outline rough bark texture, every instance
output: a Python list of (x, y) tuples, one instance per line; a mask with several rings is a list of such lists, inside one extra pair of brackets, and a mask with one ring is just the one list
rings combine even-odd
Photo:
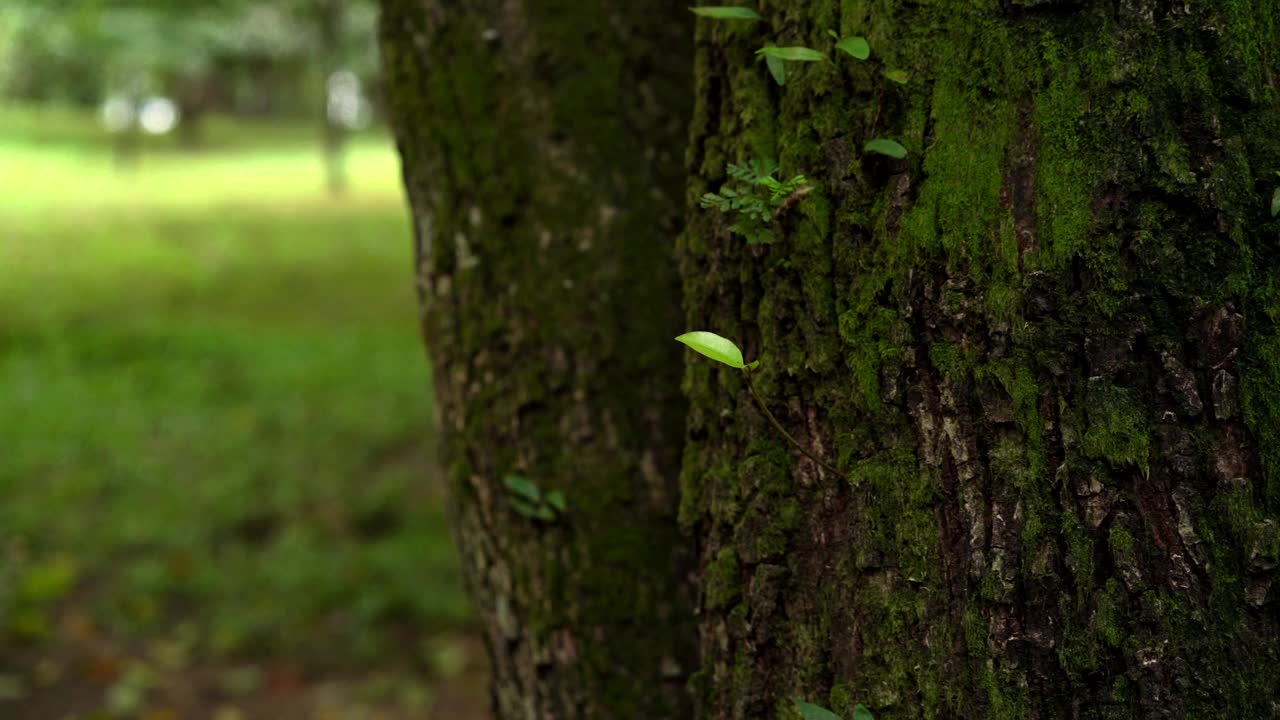
[[(754, 407), (738, 373), (704, 361), (690, 363), (684, 383), (692, 404), (682, 480), (681, 522), (700, 537), (702, 666), (691, 682), (703, 718), (793, 717), (789, 699), (802, 696), (849, 716), (860, 701), (884, 718), (1280, 718), (1280, 617), (1273, 585), (1280, 548), (1280, 235), (1266, 208), (1280, 165), (1280, 110), (1276, 91), (1280, 6), (1275, 0), (929, 0), (769, 1), (762, 23), (699, 23), (696, 100), (689, 151), (691, 224), (680, 242), (689, 326), (741, 339), (748, 359), (762, 359), (756, 386), (793, 435), (849, 473), (846, 481), (792, 451)], [(747, 247), (716, 211), (696, 209), (696, 198), (724, 182), (726, 163), (768, 156), (814, 180), (815, 190), (782, 216), (779, 243)], [(829, 48), (828, 29), (867, 36), (874, 51), (868, 63), (835, 53), (833, 63), (790, 63), (787, 87), (777, 87), (752, 52), (766, 42)], [(905, 162), (862, 152), (872, 137), (895, 137), (911, 151)], [(905, 87), (883, 79), (892, 67), (913, 73)]]
[[(425, 333), (433, 360), (458, 542), (493, 664), (495, 711), (500, 718), (655, 718), (687, 716), (684, 686), (696, 638), (685, 583), (690, 559), (675, 525), (678, 466), (685, 411), (679, 388), (681, 355), (670, 339), (681, 328), (679, 282), (671, 250), (682, 212), (682, 160), (691, 97), (692, 34), (683, 4), (661, 0), (628, 3), (498, 0), (385, 0), (381, 32), (390, 104), (415, 218)], [(563, 490), (569, 509), (544, 521), (519, 514), (501, 478), (515, 472), (547, 491)]]

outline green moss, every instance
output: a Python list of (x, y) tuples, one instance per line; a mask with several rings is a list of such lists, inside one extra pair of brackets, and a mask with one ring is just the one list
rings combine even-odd
[[(1020, 430), (1029, 441), (1029, 447), (1036, 448), (1041, 444), (1043, 421), (1040, 414), (1041, 389), (1033, 363), (1023, 355), (1014, 359), (991, 362), (978, 369), (978, 379), (992, 379), (999, 383), (1013, 403), (1016, 422)], [(1036, 473), (1044, 471), (1043, 465), (1034, 465), (1028, 469)], [(1038, 454), (1032, 452), (1033, 459), (1038, 459)]]
[(975, 678), (989, 708), (986, 717), (1008, 720), (1026, 717), (1029, 704), (1026, 686), (1012, 669), (1003, 667), (999, 662), (991, 658), (990, 638), (987, 620), (976, 607), (970, 607), (963, 620), (966, 647), (970, 657), (974, 658)]
[(730, 608), (741, 597), (742, 583), (737, 553), (731, 548), (722, 548), (705, 572), (705, 607), (710, 610)]
[(692, 531), (704, 512), (703, 497), (705, 486), (705, 474), (698, 462), (700, 447), (694, 443), (690, 443), (685, 446), (683, 454), (680, 484), (680, 495), (677, 518), (681, 530), (687, 533)]
[[(1028, 263), (1033, 268), (1060, 267), (1077, 250), (1087, 246), (1093, 208), (1092, 197), (1104, 174), (1116, 166), (1107, 155), (1123, 153), (1126, 149), (1115, 147), (1109, 139), (1090, 89), (1106, 86), (1118, 71), (1114, 47), (1106, 41), (1078, 47), (1073, 39), (1046, 32), (1040, 39), (1039, 50), (1043, 53), (1046, 88), (1037, 94), (1033, 110), (1039, 141), (1039, 156), (1037, 164), (1037, 228), (1044, 241), (1042, 248)], [(1107, 14), (1095, 9), (1072, 19), (1083, 35), (1105, 36), (1113, 30)]]
[(867, 506), (865, 524), (876, 541), (874, 545), (866, 549), (874, 552), (890, 548), (899, 555), (902, 569), (907, 578), (922, 579), (933, 575), (938, 559), (938, 532), (935, 515), (938, 487), (937, 475), (920, 470), (915, 455), (905, 447), (856, 462), (851, 468), (849, 475), (851, 482), (877, 500)]
[[(865, 619), (859, 641), (863, 649), (857, 682), (848, 685), (847, 695), (875, 708), (878, 716), (898, 717), (937, 717), (942, 710), (941, 688), (946, 684), (940, 666), (924, 652), (883, 652), (896, 644), (896, 638), (921, 630), (921, 622), (927, 615), (926, 601), (921, 595), (890, 582), (883, 576), (871, 576), (865, 583), (858, 599), (858, 615)], [(950, 642), (948, 634), (935, 634), (931, 629), (931, 637), (939, 642)], [(831, 591), (834, 602), (838, 602), (841, 594)]]
[(1251, 430), (1259, 436), (1259, 451), (1265, 472), (1263, 491), (1265, 506), (1273, 511), (1280, 510), (1280, 333), (1256, 336), (1250, 351), (1251, 358), (1244, 367), (1241, 387), (1245, 417)]
[(990, 460), (992, 473), (995, 478), (1008, 484), (1022, 493), (1031, 494), (1037, 491), (1037, 485), (1042, 478), (1033, 464), (1028, 461), (1025, 442), (1020, 438), (1010, 435), (1006, 435), (997, 440), (990, 452)]
[(1151, 445), (1149, 423), (1146, 417), (1146, 407), (1132, 390), (1098, 382), (1089, 388), (1085, 409), (1088, 425), (1081, 442), (1082, 449), (1087, 457), (1107, 460), (1118, 465), (1130, 465), (1147, 469)]
[(932, 365), (941, 372), (948, 375), (953, 375), (964, 371), (968, 366), (962, 350), (955, 344), (940, 342), (929, 346), (929, 355)]
[(963, 623), (966, 647), (969, 654), (977, 659), (987, 656), (988, 629), (986, 621), (977, 608), (972, 607), (966, 612)]
[(1118, 560), (1129, 561), (1135, 560), (1134, 554), (1136, 546), (1136, 542), (1132, 534), (1123, 528), (1119, 527), (1115, 527), (1110, 530), (1109, 537), (1110, 547), (1113, 554)]
[[(968, 75), (959, 73), (940, 79), (934, 90), (933, 121), (936, 140), (927, 153), (924, 170), (930, 179), (904, 220), (899, 252), (907, 253), (943, 250), (952, 264), (961, 264), (975, 271), (984, 269), (996, 253), (993, 237), (997, 228), (989, 218), (999, 217), (1006, 154), (1017, 126), (1016, 110), (1011, 102), (980, 101)], [(960, 57), (975, 50), (972, 46), (957, 41), (939, 61), (959, 70)]]
[(839, 319), (839, 331), (846, 350), (846, 362), (853, 371), (860, 391), (856, 397), (860, 408), (874, 412), (882, 409), (880, 375), (884, 363), (897, 363), (902, 351), (888, 339), (896, 335), (893, 329), (901, 324), (897, 313), (887, 308), (871, 307), (876, 289), (870, 286), (865, 293), (865, 305), (842, 314)]
[(1094, 631), (1101, 641), (1113, 648), (1120, 649), (1128, 636), (1129, 624), (1126, 617), (1128, 602), (1128, 595), (1119, 579), (1112, 578), (1107, 581), (1102, 590), (1097, 596), (1095, 603), (1096, 609), (1094, 617)]
[(1095, 550), (1093, 538), (1073, 513), (1065, 513), (1062, 518), (1062, 530), (1067, 543), (1066, 562), (1079, 597), (1087, 597), (1094, 586)]
[(775, 519), (758, 532), (756, 543), (756, 552), (762, 558), (770, 558), (780, 556), (785, 553), (792, 532), (798, 525), (803, 516), (800, 504), (793, 498), (782, 500), (781, 505), (774, 510)]
[(696, 669), (690, 676), (686, 684), (689, 694), (698, 701), (704, 703), (709, 701), (714, 691), (715, 678), (711, 668), (704, 665)]
[(743, 510), (743, 502), (750, 492), (750, 488), (745, 487), (736, 481), (736, 474), (730, 466), (724, 465), (713, 468), (707, 472), (704, 478), (705, 486), (705, 491), (708, 495), (710, 513), (718, 517), (733, 518), (739, 517)]

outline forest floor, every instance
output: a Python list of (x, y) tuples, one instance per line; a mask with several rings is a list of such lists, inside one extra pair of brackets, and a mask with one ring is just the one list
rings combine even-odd
[(199, 151), (182, 151), (169, 139), (151, 141), (133, 170), (119, 172), (91, 118), (68, 112), (4, 109), (0, 111), (0, 533), (0, 718), (19, 720), (105, 719), (326, 720), (482, 717), (483, 664), (461, 589), (430, 453), (431, 384), (416, 325), (409, 230), (393, 151), (385, 137), (357, 138), (349, 154), (350, 192), (337, 198), (324, 191), (320, 155), (309, 129), (213, 121)]

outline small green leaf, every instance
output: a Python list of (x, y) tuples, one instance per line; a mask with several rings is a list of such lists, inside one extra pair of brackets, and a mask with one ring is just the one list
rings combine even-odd
[(567, 510), (567, 504), (566, 499), (562, 491), (558, 490), (550, 491), (546, 496), (546, 503), (558, 512), (562, 513)]
[(760, 365), (760, 361), (758, 359), (746, 365), (745, 368), (747, 370), (753, 370), (757, 369)]
[(797, 708), (806, 720), (842, 720), (842, 718), (829, 710), (813, 704), (797, 699), (794, 701)]
[(701, 201), (701, 206), (705, 208), (717, 208), (723, 212), (727, 210), (730, 202), (727, 198), (711, 193), (707, 193), (702, 196)]
[(784, 86), (786, 78), (785, 73), (785, 63), (780, 59), (773, 56), (766, 56), (765, 58), (768, 69), (774, 79), (779, 86)]
[(757, 182), (762, 178), (771, 176), (778, 168), (777, 163), (771, 159), (752, 159), (751, 164), (750, 171), (753, 182)]
[(866, 144), (864, 149), (869, 152), (881, 154), (898, 159), (902, 159), (906, 157), (907, 151), (902, 145), (895, 141), (881, 138), (877, 138), (870, 141)]
[(740, 370), (745, 367), (741, 350), (735, 343), (714, 333), (702, 331), (696, 331), (681, 335), (675, 339), (707, 357)]
[(1274, 192), (1271, 201), (1271, 214), (1273, 218), (1280, 214), (1280, 188), (1277, 188)]
[(530, 518), (537, 518), (544, 509), (545, 511), (545, 506), (537, 505), (528, 502), (520, 498), (512, 497), (510, 501), (513, 509), (522, 516)]
[(509, 491), (534, 503), (541, 502), (541, 493), (537, 485), (525, 477), (515, 474), (507, 474), (503, 479), (503, 483)]
[(866, 39), (860, 36), (851, 36), (839, 41), (836, 45), (838, 49), (842, 50), (855, 58), (859, 60), (867, 60), (870, 55), (870, 47)]
[(838, 35), (834, 30), (828, 29), (828, 34), (834, 39), (839, 40), (839, 36)]
[(873, 715), (867, 707), (859, 703), (855, 708), (853, 716), (853, 720), (874, 720)]
[(894, 82), (900, 84), (907, 84), (910, 78), (910, 74), (903, 70), (899, 69), (895, 69), (885, 72), (885, 77)]
[(746, 7), (724, 6), (700, 6), (689, 8), (692, 12), (699, 16), (715, 19), (728, 20), (760, 20), (760, 16), (755, 10)]
[(795, 46), (791, 47), (780, 47), (770, 46), (759, 49), (757, 53), (767, 58), (772, 57), (787, 61), (801, 61), (814, 62), (826, 60), (826, 56), (819, 51), (806, 47)]
[(556, 514), (554, 510), (546, 505), (541, 505), (537, 507), (534, 517), (535, 517), (546, 522), (553, 522), (556, 518)]

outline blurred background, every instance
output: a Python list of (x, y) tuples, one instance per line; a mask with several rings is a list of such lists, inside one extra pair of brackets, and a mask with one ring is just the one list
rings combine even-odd
[(409, 229), (393, 147), (381, 118), (373, 0), (0, 0), (0, 719), (104, 718), (253, 720), (482, 717), (486, 704), (480, 655), (459, 581), (432, 460), (430, 375), (417, 330)]

